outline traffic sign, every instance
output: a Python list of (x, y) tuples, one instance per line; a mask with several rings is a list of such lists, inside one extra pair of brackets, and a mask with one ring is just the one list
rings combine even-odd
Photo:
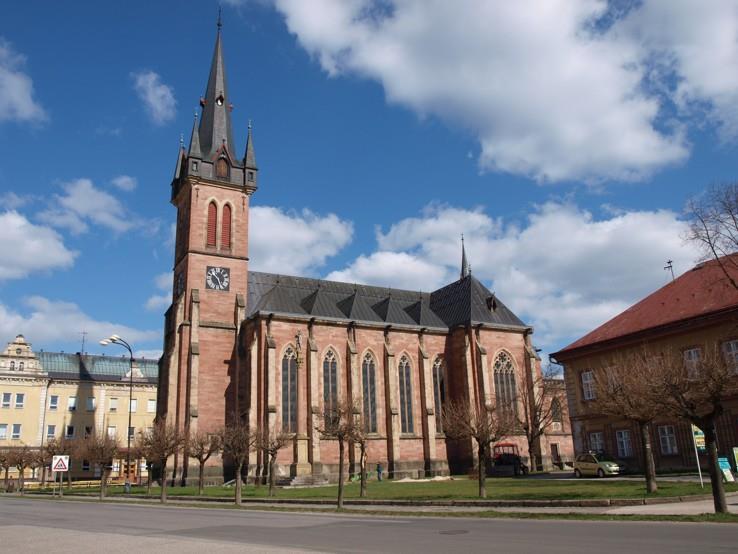
[(67, 472), (69, 467), (69, 455), (54, 455), (52, 459), (52, 471), (59, 472)]

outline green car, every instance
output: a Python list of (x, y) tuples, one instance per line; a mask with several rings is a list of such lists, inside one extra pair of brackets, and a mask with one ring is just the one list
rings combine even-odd
[(588, 453), (579, 455), (574, 462), (574, 473), (577, 478), (581, 477), (585, 475), (590, 475), (600, 477), (619, 475), (625, 471), (625, 466), (621, 464), (613, 458), (605, 454), (597, 453)]

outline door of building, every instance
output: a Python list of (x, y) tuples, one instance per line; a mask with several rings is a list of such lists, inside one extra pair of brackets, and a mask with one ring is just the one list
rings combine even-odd
[(557, 443), (553, 443), (550, 445), (551, 451), (551, 455), (552, 463), (560, 467), (561, 467), (561, 460), (559, 450), (559, 446)]

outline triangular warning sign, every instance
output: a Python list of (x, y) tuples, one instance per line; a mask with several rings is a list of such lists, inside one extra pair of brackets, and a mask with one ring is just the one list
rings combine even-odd
[(56, 462), (52, 468), (53, 471), (67, 471), (68, 469), (64, 459), (60, 457)]

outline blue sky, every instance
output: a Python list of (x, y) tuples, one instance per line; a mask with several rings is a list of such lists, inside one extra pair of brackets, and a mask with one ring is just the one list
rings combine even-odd
[[(456, 278), (460, 259), (459, 235), (464, 232), (473, 272), (536, 331), (535, 340), (547, 353), (560, 348), (667, 281), (664, 262), (672, 258), (677, 274), (690, 268), (700, 254), (684, 240), (683, 204), (710, 184), (735, 180), (738, 115), (738, 3), (642, 2), (553, 1), (535, 9), (525, 2), (320, 0), (229, 1), (223, 7), (225, 54), (237, 146), (243, 150), (247, 121), (252, 118), (261, 186), (252, 199), (251, 268), (429, 291)], [(188, 140), (196, 107), (205, 88), (215, 35), (216, 2), (26, 2), (5, 9), (0, 28), (0, 149), (0, 342), (22, 331), (37, 348), (79, 351), (82, 330), (88, 332), (89, 351), (100, 352), (96, 340), (117, 330), (141, 351), (156, 356), (171, 284), (173, 207), (167, 202), (180, 134)]]

